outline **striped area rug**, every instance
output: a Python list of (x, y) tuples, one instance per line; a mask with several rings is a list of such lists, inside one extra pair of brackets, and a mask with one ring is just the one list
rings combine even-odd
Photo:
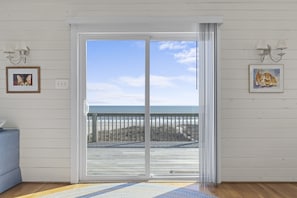
[(21, 198), (98, 198), (150, 198), (215, 198), (215, 197), (204, 193), (199, 191), (199, 185), (196, 183), (145, 183), (118, 183), (86, 184), (82, 184), (72, 185), (60, 188), (50, 190), (29, 195), (18, 197)]

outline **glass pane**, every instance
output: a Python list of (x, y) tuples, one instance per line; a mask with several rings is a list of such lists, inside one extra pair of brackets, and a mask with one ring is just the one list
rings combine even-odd
[(161, 176), (198, 176), (199, 165), (198, 134), (198, 91), (196, 88), (196, 41), (151, 41), (150, 57), (151, 69), (150, 77), (151, 103), (151, 174)]
[(139, 40), (87, 40), (87, 100), (90, 108), (88, 113), (87, 126), (87, 172), (87, 176), (143, 176), (145, 172), (144, 133), (144, 113), (145, 73), (145, 41)]

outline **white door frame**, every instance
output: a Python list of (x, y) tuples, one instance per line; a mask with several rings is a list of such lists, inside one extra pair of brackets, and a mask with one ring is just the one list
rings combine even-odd
[[(97, 19), (91, 18), (73, 18), (68, 20), (68, 22), (71, 26), (71, 96), (71, 141), (70, 178), (70, 183), (78, 183), (80, 180), (80, 155), (81, 157), (80, 148), (80, 131), (84, 128), (81, 124), (81, 115), (83, 115), (84, 104), (80, 99), (82, 95), (79, 90), (81, 90), (81, 83), (83, 80), (80, 74), (82, 72), (80, 66), (82, 60), (81, 59), (79, 50), (81, 45), (80, 41), (80, 37), (87, 33), (93, 32), (97, 33), (116, 32), (122, 32), (122, 33), (134, 31), (135, 32), (178, 32), (191, 32), (196, 31), (197, 23), (222, 23), (223, 18), (219, 16), (212, 17), (166, 17), (162, 20), (158, 17), (153, 18), (139, 17), (135, 21), (135, 18), (118, 18), (103, 18)], [(218, 159), (218, 164), (220, 164), (220, 158)], [(119, 24), (118, 20), (124, 23)], [(220, 83), (219, 78), (217, 83)], [(219, 157), (221, 152), (218, 152)], [(147, 179), (147, 176), (143, 179)], [(220, 167), (219, 172), (220, 174)]]

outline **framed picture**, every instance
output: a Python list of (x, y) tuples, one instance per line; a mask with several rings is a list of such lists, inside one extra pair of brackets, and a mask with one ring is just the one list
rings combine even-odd
[(7, 93), (40, 93), (40, 67), (31, 66), (29, 67), (6, 67), (6, 89)]
[(283, 92), (284, 88), (284, 78), (283, 65), (279, 65), (275, 64), (268, 65), (262, 64), (264, 65), (258, 64), (260, 65), (249, 65), (249, 91), (252, 92)]

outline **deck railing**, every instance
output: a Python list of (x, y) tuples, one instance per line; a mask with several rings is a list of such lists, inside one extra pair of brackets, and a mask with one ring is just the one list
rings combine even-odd
[[(144, 134), (145, 126), (144, 128), (145, 116), (143, 113), (88, 113), (87, 117), (88, 135), (88, 142), (133, 142), (144, 141)], [(198, 142), (198, 113), (150, 113), (150, 119), (151, 141), (194, 141)]]

